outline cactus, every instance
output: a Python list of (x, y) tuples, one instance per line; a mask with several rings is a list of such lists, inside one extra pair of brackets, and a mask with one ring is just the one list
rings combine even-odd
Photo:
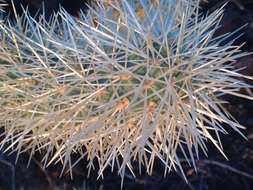
[[(222, 105), (225, 102), (219, 99), (222, 94), (229, 94), (250, 99), (252, 98), (239, 93), (240, 88), (250, 87), (238, 78), (252, 78), (239, 74), (233, 65), (234, 60), (248, 54), (240, 52), (240, 47), (232, 45), (234, 39), (226, 44), (222, 43), (234, 33), (214, 38), (212, 37), (218, 27), (222, 12), (222, 8), (205, 17), (199, 15), (197, 1), (160, 0), (155, 4), (141, 0), (138, 5), (132, 1), (123, 0), (117, 5), (112, 5), (106, 9), (101, 6), (78, 19), (72, 17), (62, 9), (49, 23), (42, 19), (38, 22), (26, 15), (26, 25), (22, 26), (18, 23), (15, 27), (0, 21), (0, 119), (11, 122), (4, 125), (4, 138), (1, 142), (2, 147), (7, 144), (5, 151), (20, 152), (31, 150), (31, 158), (36, 151), (46, 150), (43, 160), (45, 166), (55, 162), (62, 162), (63, 170), (69, 165), (69, 172), (76, 163), (71, 163), (71, 154), (77, 152), (81, 155), (77, 161), (87, 157), (89, 161), (89, 168), (93, 168), (93, 161), (98, 160), (100, 177), (103, 173), (104, 169), (109, 166), (113, 169), (116, 165), (123, 180), (126, 167), (133, 172), (132, 162), (138, 161), (140, 169), (143, 164), (147, 173), (152, 174), (154, 159), (159, 158), (165, 166), (165, 174), (174, 169), (183, 172), (180, 162), (181, 155), (194, 167), (200, 151), (207, 152), (206, 142), (211, 141), (226, 158), (219, 135), (226, 132), (222, 125), (227, 124), (243, 136), (240, 130), (245, 128), (235, 121)], [(142, 10), (136, 14), (137, 7)]]

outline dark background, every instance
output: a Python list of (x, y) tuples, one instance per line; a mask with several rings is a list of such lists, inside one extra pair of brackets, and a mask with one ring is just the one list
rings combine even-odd
[[(190, 167), (186, 163), (182, 162), (188, 181), (188, 185), (183, 179), (182, 174), (175, 172), (170, 173), (167, 177), (163, 177), (163, 164), (158, 161), (155, 164), (152, 177), (145, 174), (137, 175), (135, 179), (131, 177), (130, 173), (126, 172), (123, 189), (130, 190), (134, 189), (171, 190), (218, 190), (226, 188), (232, 190), (253, 190), (253, 102), (241, 98), (230, 96), (225, 96), (224, 99), (231, 102), (225, 106), (241, 124), (248, 128), (243, 133), (248, 137), (248, 141), (244, 140), (240, 135), (229, 129), (229, 126), (224, 126), (230, 134), (221, 136), (224, 150), (230, 161), (225, 160), (215, 147), (210, 143), (208, 158), (203, 157), (197, 162), (198, 174)], [(69, 174), (59, 177), (62, 167), (59, 165), (50, 166), (45, 171), (40, 163), (41, 155), (36, 153), (27, 169), (27, 162), (29, 157), (29, 153), (25, 153), (20, 156), (16, 166), (15, 163), (16, 154), (7, 155), (0, 152), (0, 190), (9, 190), (13, 189), (22, 190), (43, 190), (72, 189), (91, 190), (100, 189), (109, 190), (120, 189), (121, 178), (118, 176), (116, 171), (111, 173), (110, 169), (106, 170), (104, 174), (104, 179), (97, 179), (97, 170), (91, 172), (90, 178), (87, 178), (87, 170), (85, 167), (87, 163), (84, 159), (73, 168), (73, 173), (74, 179), (71, 181)], [(242, 48), (244, 51), (253, 52), (253, 0), (209, 0), (209, 3), (201, 2), (203, 14), (214, 11), (225, 3), (227, 3), (224, 10), (224, 15), (221, 24), (221, 28), (217, 31), (216, 35), (231, 32), (243, 25), (248, 24), (240, 31), (245, 34), (234, 43), (237, 45), (247, 42)], [(236, 61), (236, 67), (248, 67), (241, 73), (253, 76), (253, 54)], [(253, 89), (242, 89), (242, 93), (253, 97)], [(79, 155), (73, 155), (74, 160)], [(247, 82), (253, 85), (252, 80)]]

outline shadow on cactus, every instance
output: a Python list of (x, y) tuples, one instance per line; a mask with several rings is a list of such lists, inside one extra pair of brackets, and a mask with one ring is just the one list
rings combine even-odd
[(71, 153), (80, 152), (80, 160), (88, 157), (90, 170), (95, 159), (99, 164), (99, 177), (106, 167), (117, 168), (123, 180), (125, 169), (133, 170), (132, 163), (137, 160), (141, 169), (142, 164), (151, 176), (154, 159), (159, 158), (165, 165), (165, 173), (179, 169), (184, 173), (179, 161), (182, 154), (195, 168), (195, 160), (199, 155), (199, 151), (207, 152), (206, 143), (211, 141), (224, 156), (219, 134), (227, 131), (221, 126), (226, 123), (243, 136), (240, 130), (244, 128), (233, 119), (221, 105), (225, 102), (218, 98), (225, 93), (246, 98), (251, 98), (239, 93), (239, 89), (250, 86), (238, 79), (238, 77), (252, 78), (238, 74), (233, 65), (233, 61), (248, 54), (240, 52), (239, 47), (232, 45), (233, 41), (224, 45), (223, 41), (233, 34), (212, 38), (222, 15), (222, 10), (218, 10), (207, 17), (198, 17), (198, 6), (186, 5), (183, 1), (165, 0), (155, 4), (146, 5), (144, 0), (140, 2), (142, 12), (135, 13), (137, 5), (125, 0), (119, 5), (111, 5), (111, 9), (104, 9), (102, 5), (97, 11), (92, 10), (81, 19), (75, 19), (62, 10), (49, 24), (42, 19), (38, 22), (26, 15), (26, 25), (11, 26), (5, 23), (0, 22), (0, 60), (0, 118), (4, 121), (12, 121), (4, 126), (4, 138), (1, 142), (2, 147), (7, 144), (6, 151), (11, 150), (21, 153), (30, 149), (32, 158), (34, 152), (43, 149), (47, 151), (42, 161), (46, 166), (54, 162), (62, 162), (64, 169), (68, 164), (70, 169), (76, 164), (71, 162)]

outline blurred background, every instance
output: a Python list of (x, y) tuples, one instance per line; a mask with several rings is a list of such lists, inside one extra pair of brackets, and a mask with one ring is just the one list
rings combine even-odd
[[(157, 160), (154, 167), (152, 177), (144, 173), (133, 178), (128, 170), (125, 176), (123, 189), (128, 190), (136, 189), (169, 190), (218, 190), (226, 188), (232, 190), (253, 190), (253, 102), (248, 100), (226, 95), (223, 99), (229, 101), (229, 104), (224, 105), (241, 124), (247, 127), (247, 130), (242, 131), (247, 138), (248, 136), (248, 141), (244, 140), (240, 135), (231, 130), (227, 126), (223, 126), (228, 130), (229, 134), (221, 136), (224, 149), (229, 161), (224, 158), (212, 144), (209, 148), (208, 158), (202, 155), (200, 159), (197, 163), (198, 172), (196, 173), (193, 168), (189, 167), (186, 162), (182, 160), (184, 170), (188, 180), (187, 184), (179, 172), (172, 172), (164, 178), (164, 165)], [(121, 178), (117, 175), (117, 171), (111, 173), (110, 169), (105, 170), (103, 179), (97, 179), (97, 171), (95, 167), (88, 179), (87, 175), (88, 171), (85, 167), (88, 161), (83, 160), (76, 165), (73, 169), (73, 181), (68, 173), (60, 177), (62, 166), (59, 164), (48, 167), (45, 171), (40, 162), (41, 158), (40, 154), (36, 153), (28, 168), (27, 164), (29, 157), (29, 152), (22, 154), (19, 158), (17, 164), (15, 164), (16, 154), (3, 154), (0, 149), (0, 190), (98, 190), (116, 190), (120, 189)], [(204, 15), (208, 14), (226, 4), (224, 8), (224, 14), (221, 25), (215, 35), (219, 35), (231, 32), (243, 25), (247, 24), (237, 35), (243, 33), (242, 37), (235, 41), (235, 45), (239, 45), (245, 43), (241, 50), (253, 53), (253, 0), (201, 0), (201, 11)], [(235, 62), (237, 68), (246, 67), (241, 73), (248, 75), (253, 76), (253, 55), (249, 55)], [(253, 97), (253, 89), (245, 89), (241, 92)], [(73, 160), (77, 159), (79, 155), (73, 155)], [(249, 83), (253, 85), (253, 81), (245, 81)]]

